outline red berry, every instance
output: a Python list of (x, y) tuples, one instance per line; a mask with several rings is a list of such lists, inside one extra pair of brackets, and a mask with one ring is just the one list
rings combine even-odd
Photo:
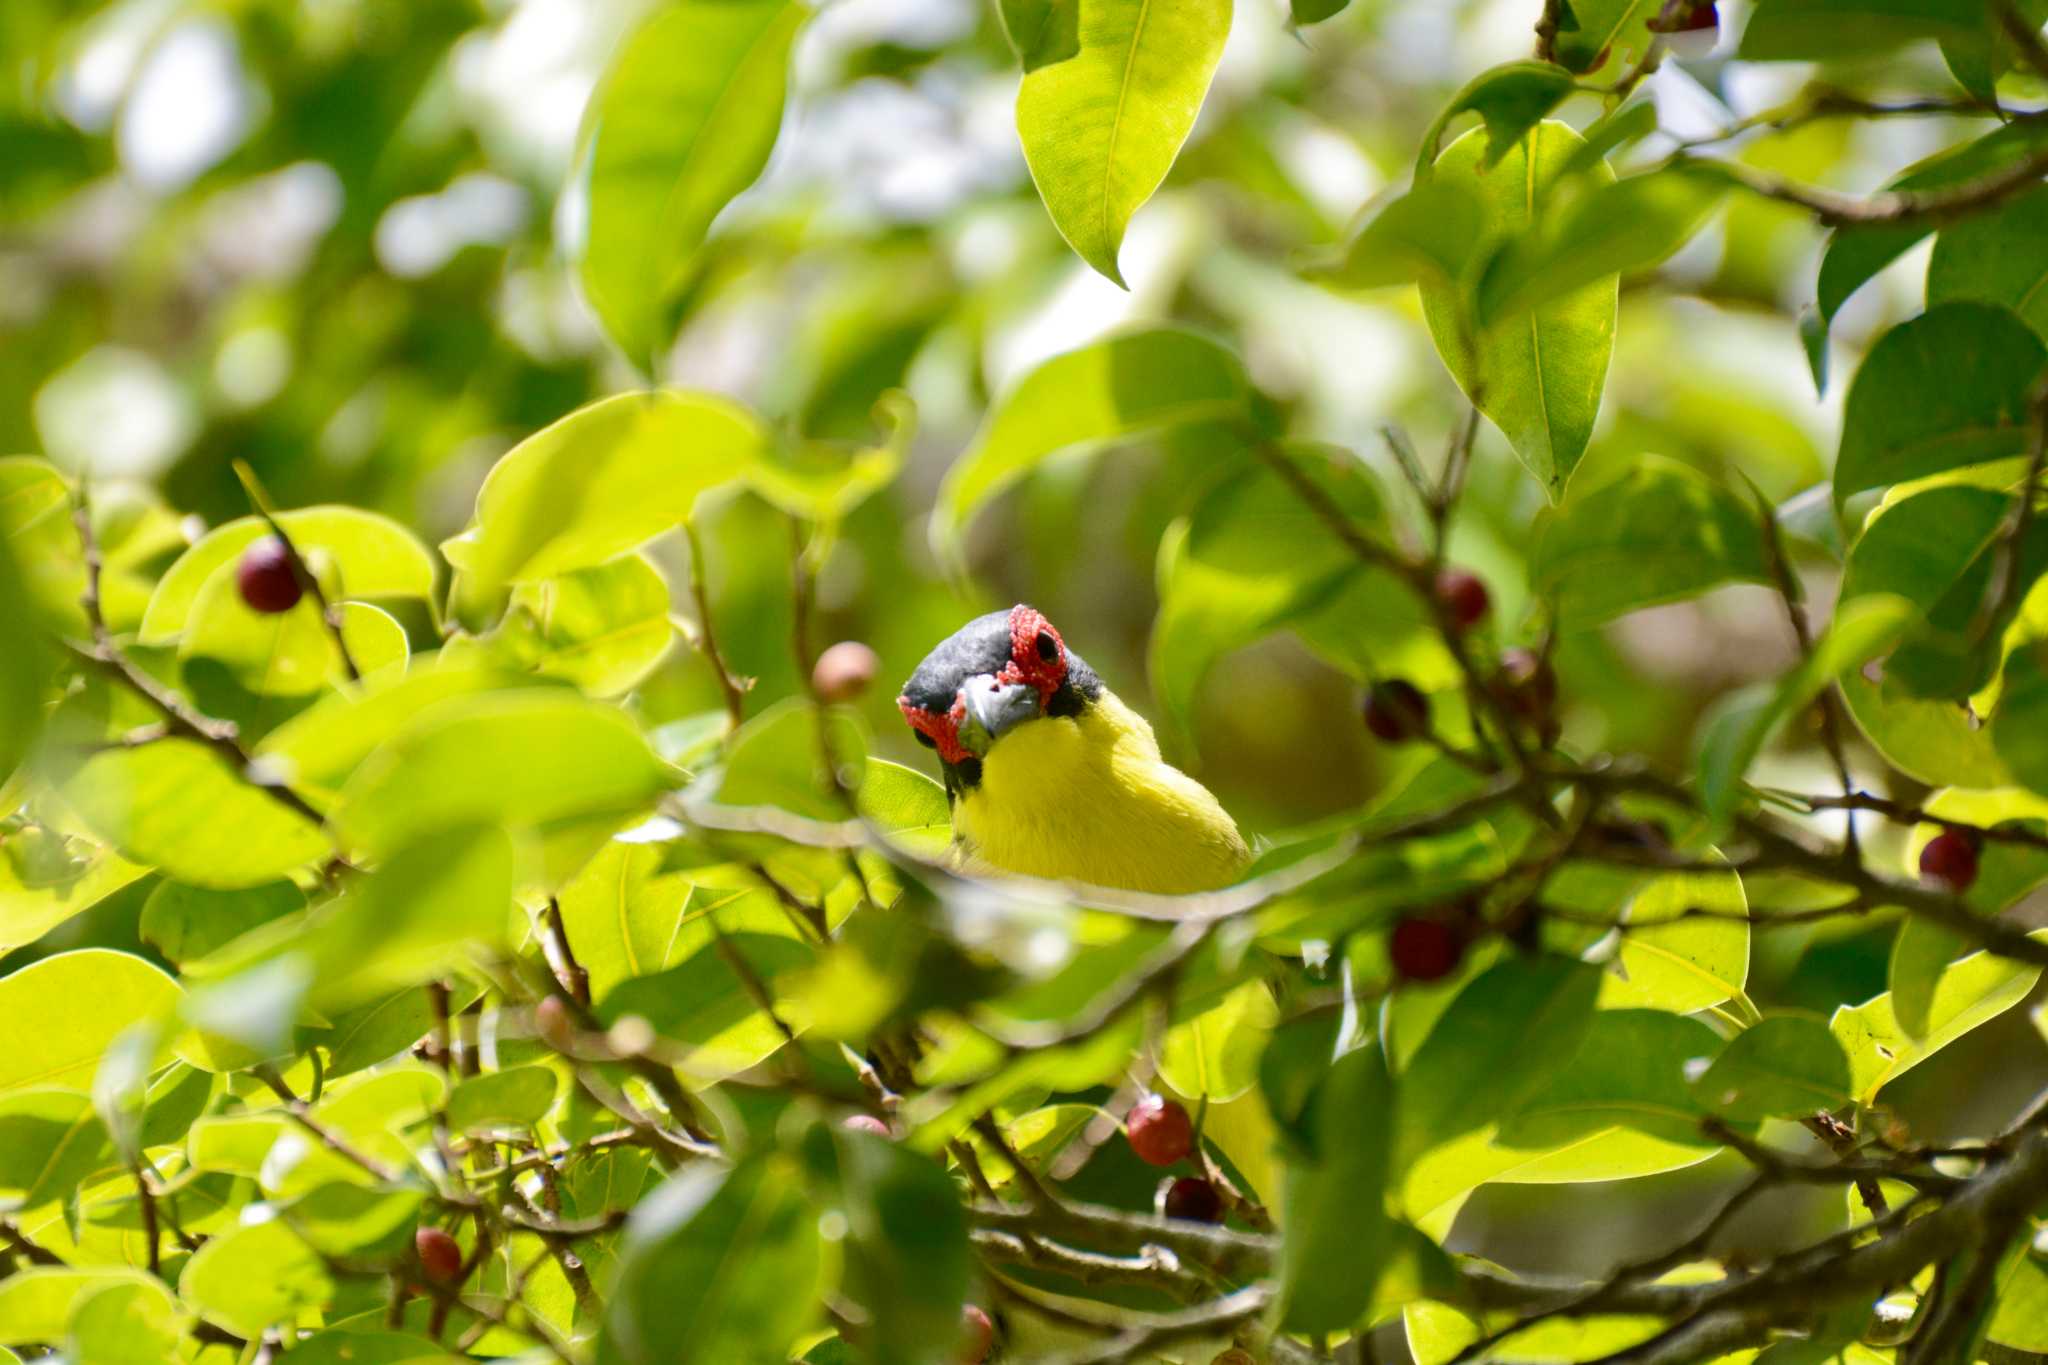
[(276, 537), (266, 537), (252, 544), (244, 553), (237, 568), (237, 585), (244, 602), (254, 611), (265, 614), (278, 614), (288, 611), (302, 599), (303, 588), (293, 567), (289, 553)]
[(1462, 569), (1447, 569), (1440, 572), (1435, 583), (1435, 594), (1451, 625), (1461, 631), (1470, 629), (1486, 615), (1490, 607), (1490, 598), (1483, 581), (1470, 572)]
[(1367, 694), (1363, 713), (1365, 725), (1374, 736), (1387, 743), (1399, 743), (1417, 738), (1427, 730), (1429, 716), (1427, 697), (1410, 683), (1399, 678), (1375, 683)]
[(1928, 842), (1920, 852), (1919, 867), (1923, 879), (1958, 894), (1968, 890), (1978, 876), (1978, 840), (1972, 833), (1949, 828)]
[(1661, 25), (1654, 21), (1649, 25), (1653, 31), (1668, 32), (1693, 32), (1718, 28), (1719, 20), (1715, 0), (1693, 0), (1692, 4), (1680, 12), (1669, 24)]
[(1438, 920), (1411, 916), (1400, 919), (1394, 926), (1389, 941), (1389, 953), (1395, 970), (1405, 981), (1432, 982), (1449, 975), (1459, 965), (1464, 947), (1461, 935), (1452, 927)]
[(1186, 1109), (1178, 1103), (1156, 1094), (1148, 1094), (1132, 1107), (1126, 1119), (1127, 1138), (1133, 1151), (1141, 1160), (1156, 1166), (1169, 1166), (1187, 1157), (1193, 1149), (1193, 1126)]
[(868, 1133), (885, 1138), (892, 1137), (891, 1131), (887, 1123), (875, 1116), (858, 1112), (843, 1119), (841, 1125), (844, 1130)]
[(1504, 705), (1519, 718), (1531, 724), (1539, 724), (1549, 716), (1555, 704), (1557, 687), (1556, 676), (1548, 661), (1536, 652), (1521, 648), (1513, 648), (1503, 652), (1498, 677), (1498, 691)]
[(812, 675), (812, 687), (819, 698), (827, 702), (842, 703), (854, 701), (867, 691), (879, 671), (880, 658), (868, 645), (855, 641), (843, 641), (828, 648), (817, 658)]
[(1205, 1223), (1222, 1222), (1223, 1212), (1221, 1196), (1214, 1184), (1205, 1178), (1189, 1176), (1175, 1179), (1164, 1189), (1160, 1201), (1160, 1211), (1165, 1217)]
[(956, 1359), (959, 1365), (978, 1365), (987, 1359), (994, 1342), (994, 1326), (986, 1311), (977, 1305), (967, 1303), (962, 1310), (960, 1347)]
[(455, 1282), (461, 1275), (463, 1256), (457, 1241), (448, 1233), (438, 1227), (422, 1226), (415, 1231), (415, 1247), (418, 1258), (428, 1278), (438, 1283), (447, 1284)]

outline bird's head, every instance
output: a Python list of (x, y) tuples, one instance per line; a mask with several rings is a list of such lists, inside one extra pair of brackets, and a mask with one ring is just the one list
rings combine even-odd
[(1101, 694), (1102, 684), (1091, 668), (1068, 649), (1058, 631), (1036, 608), (1020, 605), (971, 620), (930, 652), (905, 684), (897, 704), (921, 743), (936, 750), (945, 765), (948, 789), (971, 788), (980, 782), (982, 761), (992, 747), (1020, 726), (1078, 715)]

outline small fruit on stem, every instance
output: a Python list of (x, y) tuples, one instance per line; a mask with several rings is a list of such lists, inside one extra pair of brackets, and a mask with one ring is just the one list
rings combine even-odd
[(1662, 21), (1660, 16), (1654, 16), (1648, 27), (1653, 31), (1667, 33), (1684, 33), (1715, 29), (1719, 23), (1716, 0), (1692, 0), (1681, 5), (1670, 21)]
[(1974, 883), (1978, 874), (1979, 849), (1977, 837), (1971, 832), (1950, 828), (1930, 840), (1922, 849), (1918, 867), (1924, 880), (1957, 894), (1967, 891)]
[(255, 542), (245, 551), (237, 567), (237, 586), (244, 603), (259, 614), (278, 614), (288, 611), (301, 600), (303, 589), (284, 544), (273, 535)]
[(977, 1305), (967, 1304), (962, 1309), (960, 1346), (956, 1358), (960, 1365), (978, 1365), (987, 1359), (994, 1341), (994, 1326), (986, 1311)]
[(536, 1035), (556, 1051), (566, 1053), (572, 1051), (575, 1034), (575, 1026), (568, 1007), (560, 996), (549, 995), (535, 1005), (533, 1017)]
[(1503, 652), (1497, 677), (1496, 690), (1503, 706), (1526, 724), (1541, 726), (1550, 716), (1556, 701), (1557, 683), (1555, 673), (1548, 661), (1535, 651), (1523, 648), (1513, 648)]
[(878, 655), (868, 646), (857, 641), (842, 641), (827, 648), (816, 660), (812, 674), (812, 687), (817, 696), (825, 702), (842, 703), (854, 701), (866, 692), (879, 672), (880, 662)]
[(876, 1116), (858, 1112), (843, 1119), (841, 1125), (845, 1130), (868, 1133), (885, 1138), (892, 1137), (888, 1124)]
[(1377, 738), (1388, 743), (1400, 743), (1420, 737), (1427, 730), (1429, 717), (1427, 697), (1405, 679), (1391, 679), (1372, 684), (1364, 703), (1363, 716), (1366, 727)]
[(1395, 925), (1389, 938), (1389, 954), (1396, 973), (1404, 980), (1415, 982), (1434, 982), (1451, 974), (1458, 967), (1464, 948), (1463, 937), (1455, 928), (1437, 919), (1405, 915)]
[(1440, 571), (1434, 585), (1435, 594), (1450, 625), (1460, 632), (1471, 629), (1486, 615), (1490, 607), (1490, 596), (1482, 580), (1468, 570), (1452, 568)]
[(415, 1249), (422, 1268), (429, 1279), (439, 1284), (453, 1284), (461, 1274), (463, 1258), (459, 1245), (451, 1235), (438, 1227), (422, 1226), (415, 1231)]
[(1126, 1123), (1127, 1138), (1133, 1151), (1141, 1160), (1156, 1166), (1169, 1166), (1187, 1157), (1193, 1149), (1193, 1129), (1191, 1120), (1184, 1106), (1156, 1094), (1148, 1094), (1137, 1102), (1128, 1113)]
[(1212, 1224), (1222, 1222), (1223, 1210), (1220, 1193), (1212, 1182), (1202, 1177), (1188, 1176), (1174, 1179), (1163, 1188), (1159, 1200), (1159, 1212), (1165, 1217)]

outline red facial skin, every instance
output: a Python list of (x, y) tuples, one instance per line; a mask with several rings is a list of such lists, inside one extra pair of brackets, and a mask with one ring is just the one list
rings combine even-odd
[(1164, 1192), (1161, 1202), (1161, 1211), (1165, 1217), (1212, 1224), (1219, 1223), (1223, 1220), (1222, 1199), (1214, 1184), (1207, 1179), (1191, 1176), (1174, 1179)]
[(1142, 1160), (1154, 1166), (1169, 1166), (1187, 1157), (1193, 1149), (1193, 1129), (1191, 1120), (1184, 1106), (1156, 1094), (1144, 1096), (1130, 1111), (1126, 1120), (1127, 1138), (1134, 1153)]
[(237, 567), (237, 587), (245, 603), (254, 611), (264, 614), (278, 614), (289, 610), (301, 600), (303, 590), (284, 545), (274, 537), (266, 537), (251, 545), (244, 553)]
[(422, 1226), (415, 1231), (415, 1247), (419, 1260), (428, 1278), (442, 1285), (453, 1282), (460, 1276), (463, 1258), (459, 1245), (451, 1235), (438, 1227)]
[(1462, 939), (1455, 929), (1436, 920), (1416, 917), (1404, 917), (1394, 927), (1389, 939), (1389, 954), (1396, 972), (1406, 981), (1433, 982), (1449, 975), (1458, 966), (1463, 950)]
[(1965, 892), (1974, 884), (1978, 874), (1978, 850), (1976, 838), (1966, 832), (1949, 828), (1923, 846), (1919, 861), (1919, 870), (1924, 880), (1957, 894)]
[[(1065, 679), (1067, 671), (1066, 651), (1059, 633), (1041, 613), (1030, 607), (1018, 604), (1010, 613), (1011, 659), (996, 676), (998, 683), (1027, 683), (1039, 692), (1042, 705), (1049, 705)], [(906, 697), (898, 697), (898, 708), (912, 727), (930, 737), (941, 758), (953, 764), (974, 756), (959, 740), (959, 726), (966, 716), (965, 702), (957, 698), (948, 712), (942, 714), (913, 705)], [(1042, 656), (1036, 644), (1041, 633), (1049, 637), (1051, 658)]]
[(885, 1138), (892, 1136), (888, 1125), (882, 1120), (872, 1115), (864, 1114), (854, 1114), (842, 1120), (842, 1128), (851, 1131), (870, 1133)]
[(961, 1344), (957, 1359), (960, 1365), (979, 1365), (986, 1360), (993, 1345), (994, 1326), (986, 1311), (973, 1303), (963, 1307), (961, 1329)]

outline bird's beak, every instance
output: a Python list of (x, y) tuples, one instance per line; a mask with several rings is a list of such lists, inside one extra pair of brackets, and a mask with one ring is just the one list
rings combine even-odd
[(1023, 683), (1002, 681), (990, 674), (979, 674), (967, 680), (960, 692), (968, 716), (960, 729), (961, 743), (978, 753), (984, 753), (997, 739), (1020, 723), (1038, 717), (1042, 710), (1040, 695), (1035, 687)]

